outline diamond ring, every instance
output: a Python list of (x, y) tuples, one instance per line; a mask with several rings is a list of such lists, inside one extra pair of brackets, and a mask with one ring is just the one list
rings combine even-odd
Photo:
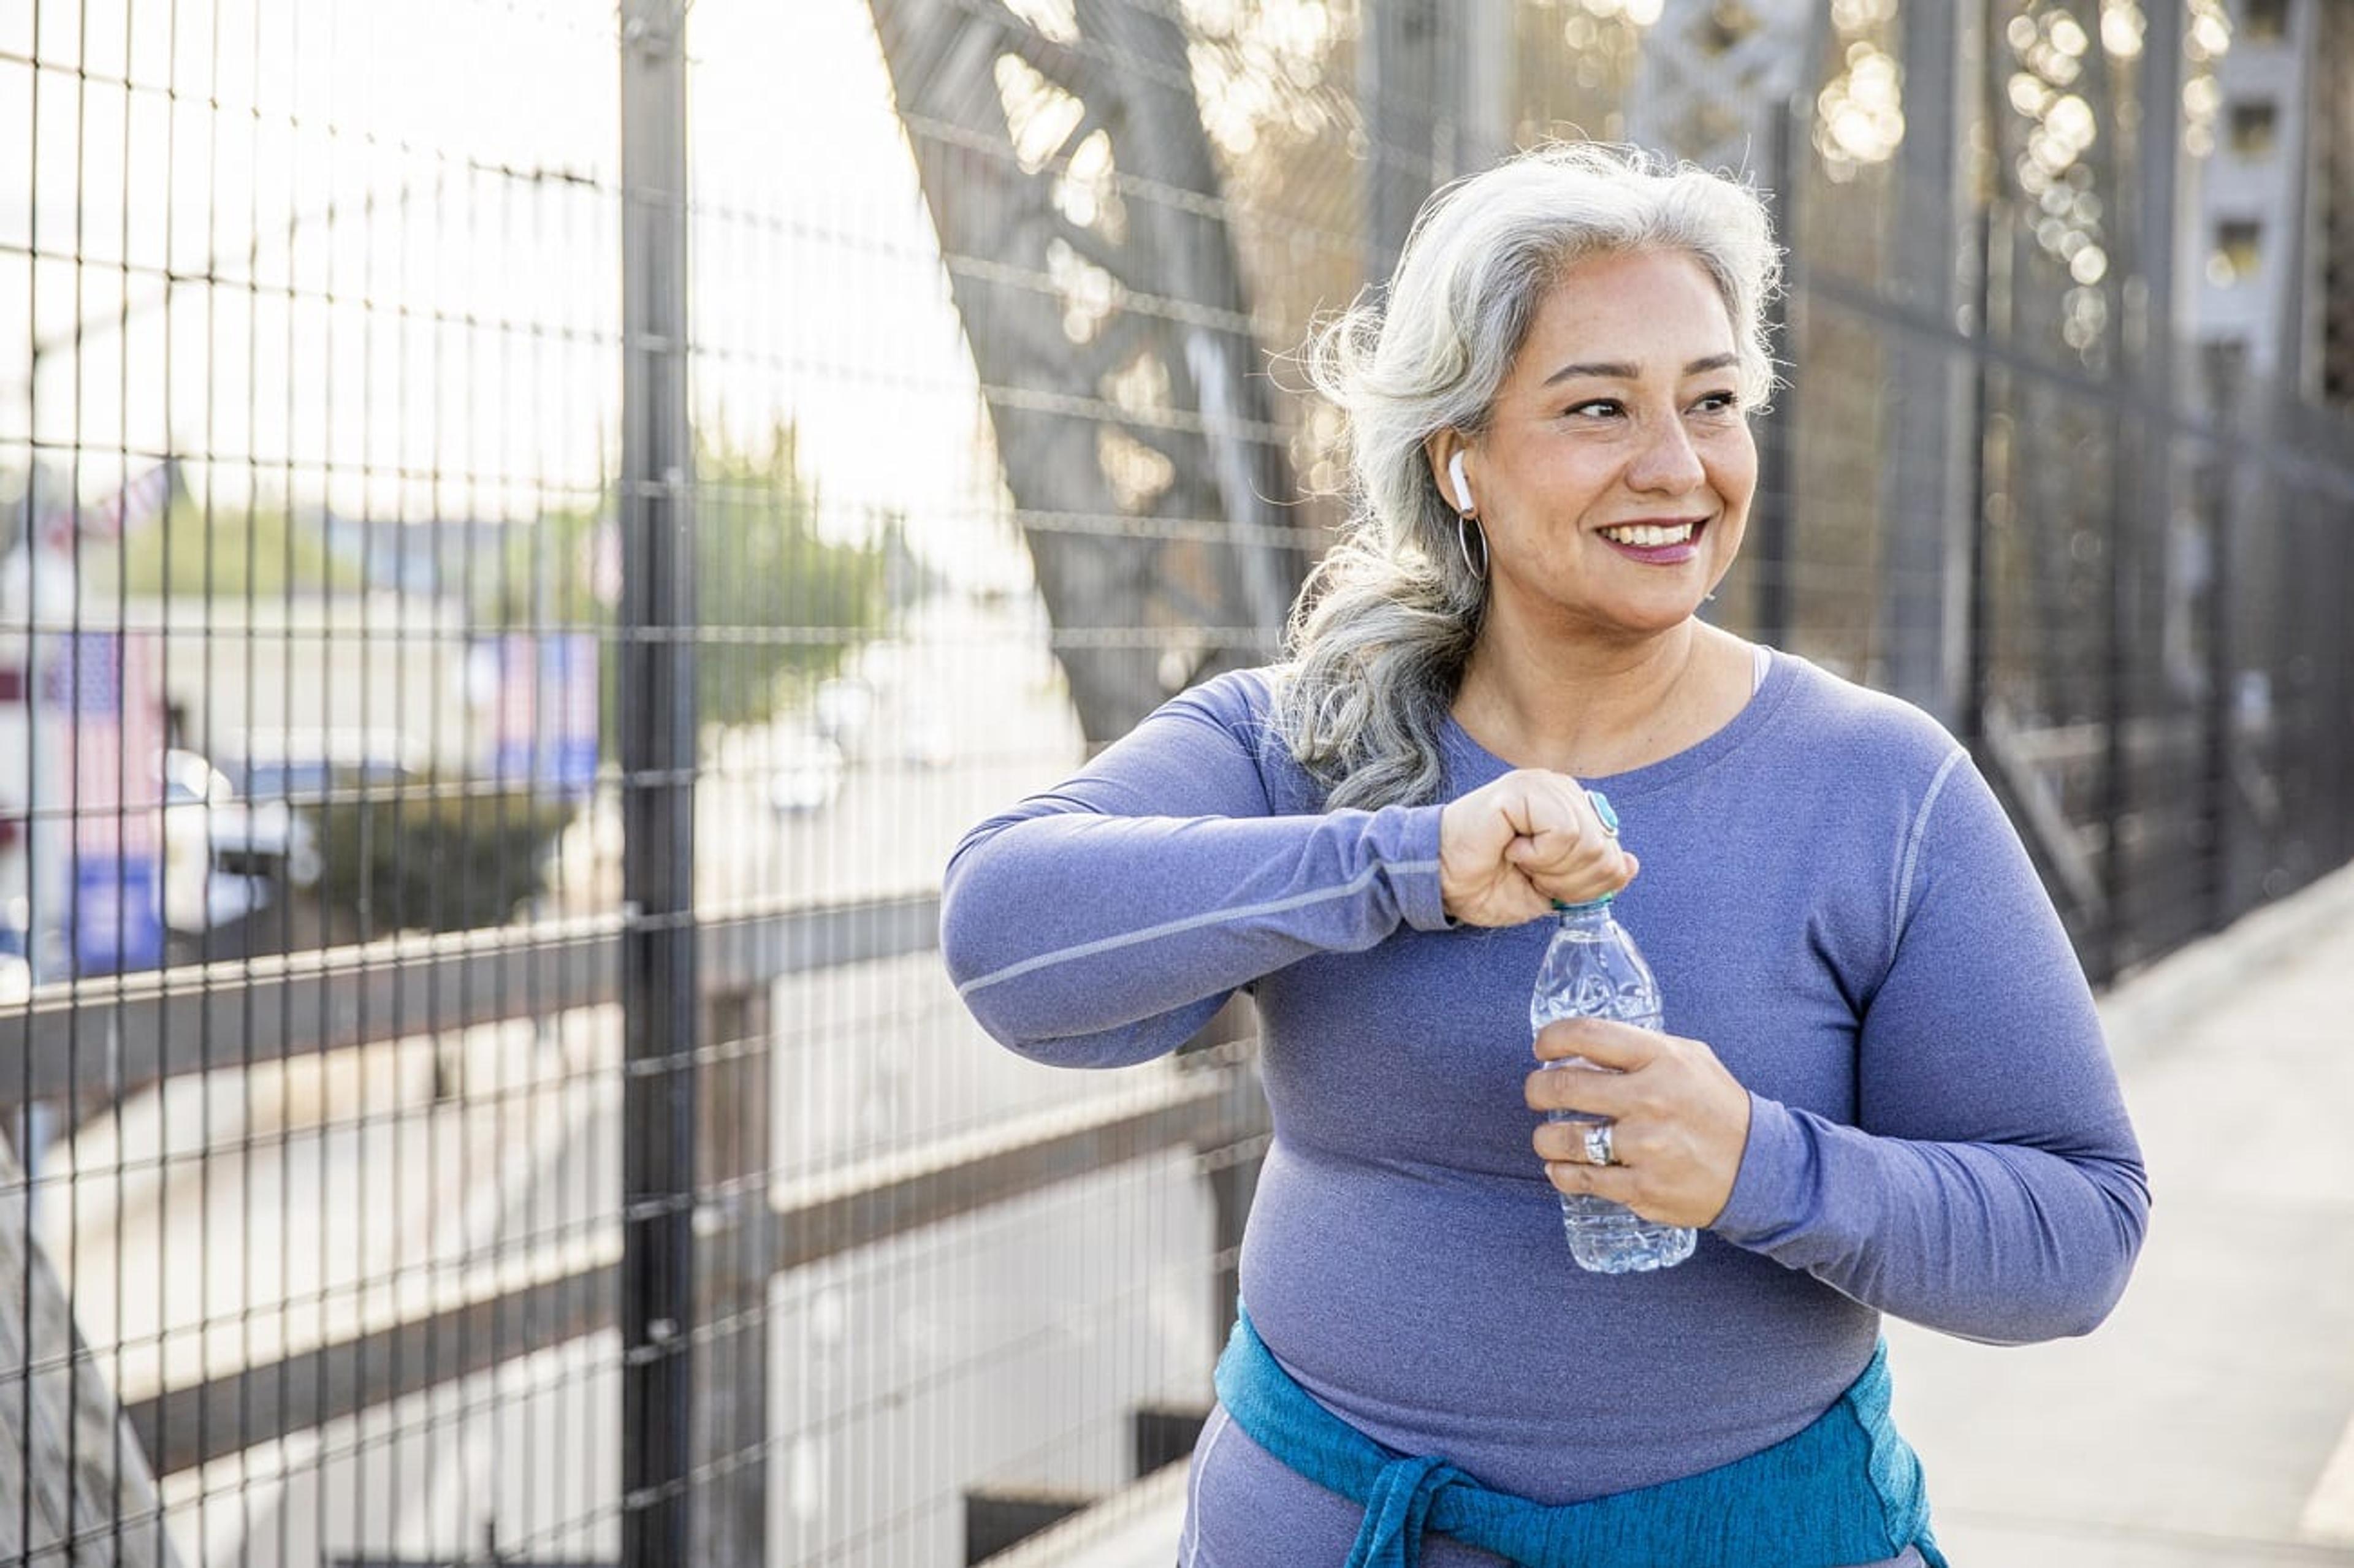
[(1608, 1166), (1616, 1163), (1613, 1141), (1613, 1123), (1605, 1121), (1585, 1124), (1583, 1130), (1584, 1150), (1586, 1163), (1597, 1166)]

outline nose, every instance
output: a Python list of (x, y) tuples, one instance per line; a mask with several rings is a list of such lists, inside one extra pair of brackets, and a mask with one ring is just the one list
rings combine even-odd
[(1650, 423), (1640, 449), (1629, 463), (1626, 479), (1632, 489), (1668, 494), (1682, 494), (1699, 487), (1705, 481), (1705, 469), (1681, 419), (1671, 418)]

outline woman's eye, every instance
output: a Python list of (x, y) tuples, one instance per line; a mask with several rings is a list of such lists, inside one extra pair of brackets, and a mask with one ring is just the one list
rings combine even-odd
[(1572, 406), (1564, 411), (1571, 416), (1590, 416), (1605, 417), (1620, 412), (1621, 405), (1614, 399), (1595, 399)]
[(1739, 408), (1739, 400), (1736, 393), (1726, 391), (1710, 394), (1699, 400), (1695, 407), (1698, 411), (1704, 413), (1731, 413)]

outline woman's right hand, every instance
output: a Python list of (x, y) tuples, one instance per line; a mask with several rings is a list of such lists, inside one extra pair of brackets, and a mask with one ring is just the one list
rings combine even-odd
[(1604, 827), (1581, 783), (1567, 775), (1541, 769), (1517, 769), (1446, 805), (1441, 816), (1440, 872), (1445, 913), (1464, 925), (1501, 927), (1524, 923), (1550, 912), (1554, 901), (1576, 904), (1617, 893), (1634, 878), (1639, 864)]

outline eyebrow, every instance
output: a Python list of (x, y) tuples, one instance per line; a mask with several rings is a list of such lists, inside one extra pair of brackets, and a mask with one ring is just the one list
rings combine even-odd
[[(1543, 385), (1549, 387), (1566, 379), (1581, 376), (1628, 380), (1638, 378), (1638, 368), (1631, 364), (1615, 362), (1582, 363), (1565, 365), (1549, 376)], [(1683, 375), (1690, 376), (1738, 365), (1737, 356), (1730, 352), (1692, 361), (1684, 366)]]

